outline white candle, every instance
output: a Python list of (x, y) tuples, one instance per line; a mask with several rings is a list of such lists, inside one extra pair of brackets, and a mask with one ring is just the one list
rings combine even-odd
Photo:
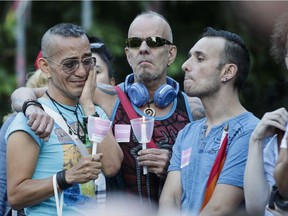
[(143, 115), (142, 119), (141, 128), (141, 143), (147, 143), (147, 138), (146, 129), (145, 118)]
[(94, 157), (96, 155), (97, 151), (97, 143), (95, 142), (93, 142), (92, 151), (92, 156)]

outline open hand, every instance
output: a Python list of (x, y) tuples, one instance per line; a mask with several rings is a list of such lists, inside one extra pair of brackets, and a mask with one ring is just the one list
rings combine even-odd
[(256, 140), (260, 140), (261, 141), (267, 137), (269, 137), (275, 134), (277, 132), (274, 130), (279, 129), (283, 131), (287, 130), (286, 129), (286, 125), (288, 120), (288, 113), (286, 109), (284, 108), (280, 108), (272, 112), (268, 112), (264, 115), (259, 123), (253, 132), (251, 138)]

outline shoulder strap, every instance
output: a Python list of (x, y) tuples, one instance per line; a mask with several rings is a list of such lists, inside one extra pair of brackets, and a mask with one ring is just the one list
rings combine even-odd
[(138, 116), (135, 111), (126, 95), (121, 89), (119, 86), (115, 86), (115, 88), (117, 92), (119, 98), (130, 120), (136, 118), (138, 118)]
[[(136, 118), (138, 118), (138, 116), (131, 104), (129, 100), (126, 95), (119, 86), (115, 86), (115, 90), (116, 90), (121, 103), (127, 114), (130, 120)], [(151, 141), (146, 145), (150, 148), (158, 148), (158, 147), (153, 140), (152, 138)]]
[(211, 198), (217, 184), (217, 181), (224, 165), (224, 163), (226, 159), (226, 151), (228, 143), (228, 122), (223, 131), (220, 143), (220, 148), (218, 152), (217, 156), (215, 160), (208, 179), (206, 189), (203, 200), (201, 208), (201, 212), (202, 211)]
[(72, 136), (69, 132), (69, 128), (68, 127), (61, 116), (56, 112), (47, 106), (42, 104), (43, 107), (45, 112), (52, 117), (57, 124), (64, 130), (67, 135), (69, 135), (74, 142), (78, 148), (82, 156), (86, 156), (89, 155), (88, 151), (80, 139), (76, 135), (72, 134)]

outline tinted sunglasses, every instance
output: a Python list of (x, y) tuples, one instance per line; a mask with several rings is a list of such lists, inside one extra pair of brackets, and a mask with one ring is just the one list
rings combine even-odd
[(53, 62), (53, 63), (58, 65), (65, 73), (70, 74), (74, 72), (79, 68), (81, 62), (85, 71), (87, 72), (91, 70), (96, 64), (96, 58), (94, 57), (89, 57), (82, 59), (80, 63), (79, 60), (75, 59), (67, 59), (62, 62), (63, 63), (58, 63), (54, 61), (50, 58), (48, 58), (46, 57), (47, 60)]
[(104, 46), (104, 43), (91, 43), (90, 45), (90, 49), (93, 50), (94, 49), (98, 49)]
[(160, 47), (166, 44), (171, 45), (173, 44), (169, 41), (160, 37), (153, 36), (151, 37), (144, 38), (134, 37), (128, 38), (126, 41), (126, 46), (132, 48), (136, 48), (140, 47), (143, 41), (145, 41), (147, 45), (151, 48), (158, 47)]

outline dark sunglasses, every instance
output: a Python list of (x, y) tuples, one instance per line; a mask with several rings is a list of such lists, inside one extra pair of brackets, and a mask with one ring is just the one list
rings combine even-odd
[(171, 45), (173, 44), (169, 41), (160, 37), (153, 36), (151, 37), (144, 38), (134, 37), (128, 38), (126, 41), (126, 46), (132, 48), (136, 48), (140, 47), (143, 41), (145, 41), (148, 46), (152, 48), (159, 47), (160, 47), (166, 44)]
[(98, 49), (104, 46), (104, 43), (91, 43), (90, 46), (91, 50), (96, 49)]

